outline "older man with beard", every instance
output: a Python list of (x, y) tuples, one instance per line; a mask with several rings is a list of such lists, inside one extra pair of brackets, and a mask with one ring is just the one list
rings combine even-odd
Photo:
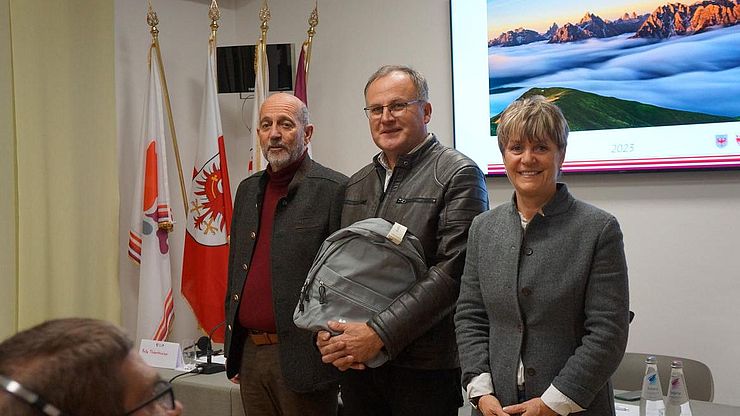
[(346, 177), (315, 162), (307, 154), (307, 145), (311, 141), (314, 127), (309, 121), (309, 113), (303, 102), (291, 95), (281, 93), (270, 96), (261, 106), (258, 133), (263, 154), (269, 163), (267, 168), (242, 181), (236, 194), (231, 234), (228, 289), (225, 304), (227, 324), (226, 338), (227, 376), (239, 384), (245, 411), (249, 414), (270, 415), (335, 415), (337, 411), (337, 374), (332, 366), (322, 363), (320, 354), (313, 345), (310, 333), (299, 329), (293, 324), (292, 315), (303, 283), (317, 251), (325, 238), (339, 228)]

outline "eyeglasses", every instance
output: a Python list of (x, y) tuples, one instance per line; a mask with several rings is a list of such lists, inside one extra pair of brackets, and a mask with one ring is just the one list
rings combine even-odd
[(398, 117), (402, 115), (405, 111), (409, 105), (415, 104), (424, 101), (419, 99), (403, 102), (397, 102), (393, 103), (383, 106), (375, 106), (362, 108), (369, 119), (377, 119), (382, 117), (385, 108), (389, 108), (388, 109), (390, 113), (393, 117)]
[(13, 396), (27, 403), (42, 413), (49, 416), (65, 416), (65, 414), (58, 408), (50, 403), (46, 402), (43, 398), (34, 392), (24, 387), (19, 383), (7, 377), (0, 375), (0, 387), (1, 387)]
[(126, 412), (123, 416), (129, 416), (155, 403), (166, 411), (175, 410), (175, 398), (172, 386), (168, 381), (160, 380), (154, 384), (154, 394), (151, 398), (133, 409)]

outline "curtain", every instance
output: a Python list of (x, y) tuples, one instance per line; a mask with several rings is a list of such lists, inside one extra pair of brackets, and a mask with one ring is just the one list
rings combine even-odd
[(9, 0), (0, 0), (0, 63), (0, 120), (0, 339), (5, 338), (15, 332), (17, 325), (16, 307), (17, 289), (16, 281), (17, 277), (16, 250), (16, 192), (15, 137), (13, 115), (11, 52)]
[[(114, 0), (0, 0), (0, 27), (5, 28), (5, 21), (9, 21), (9, 34), (0, 28), (0, 52), (3, 62), (12, 62), (10, 75), (5, 73), (5, 65), (0, 65), (0, 88), (11, 90), (10, 99), (0, 98), (2, 117), (3, 151), (1, 180), (3, 194), (14, 193), (14, 202), (3, 200), (0, 215), (12, 225), (2, 229), (3, 250), (0, 301), (4, 308), (13, 308), (0, 321), (0, 335), (5, 335), (52, 318), (71, 316), (85, 316), (120, 322), (120, 305), (118, 283), (118, 187), (114, 63)], [(4, 124), (6, 112), (11, 122)]]

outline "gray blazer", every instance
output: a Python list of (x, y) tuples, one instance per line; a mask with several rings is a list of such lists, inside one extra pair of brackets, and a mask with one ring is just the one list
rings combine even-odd
[[(339, 228), (341, 210), (347, 177), (314, 161), (307, 155), (289, 185), (287, 196), (281, 199), (276, 209), (271, 239), (271, 260), (273, 304), (279, 341), (279, 351), (281, 367), (285, 382), (293, 391), (304, 392), (324, 389), (335, 384), (338, 374), (333, 366), (322, 363), (320, 354), (313, 342), (311, 333), (294, 326), (292, 316), (303, 284), (316, 253), (326, 237)], [(229, 276), (225, 304), (226, 328), (225, 350), (227, 358), (227, 375), (230, 379), (240, 371), (243, 348), (247, 331), (238, 323), (238, 310), (241, 303), (250, 301), (241, 297), (256, 241), (264, 193), (267, 183), (267, 176), (261, 171), (240, 182), (235, 200), (231, 233), (229, 260)]]
[(535, 215), (524, 232), (514, 201), (502, 205), (477, 217), (471, 227), (466, 261), (455, 319), (464, 387), (474, 377), (485, 372), (491, 373), (495, 395), (504, 406), (517, 403), (517, 370), (520, 354), (525, 368), (525, 391), (527, 400), (541, 396), (551, 384), (586, 410), (578, 415), (614, 415), (614, 409), (610, 377), (621, 361), (628, 337), (628, 278), (621, 231), (617, 220), (610, 214), (573, 198), (564, 184), (558, 184), (558, 190), (553, 200), (543, 208), (544, 215)]

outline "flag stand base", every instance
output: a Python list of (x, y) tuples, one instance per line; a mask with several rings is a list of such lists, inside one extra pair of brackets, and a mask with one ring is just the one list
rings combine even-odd
[(225, 370), (225, 366), (223, 364), (213, 363), (203, 363), (198, 365), (199, 370), (200, 368), (199, 374), (214, 374), (226, 371)]

